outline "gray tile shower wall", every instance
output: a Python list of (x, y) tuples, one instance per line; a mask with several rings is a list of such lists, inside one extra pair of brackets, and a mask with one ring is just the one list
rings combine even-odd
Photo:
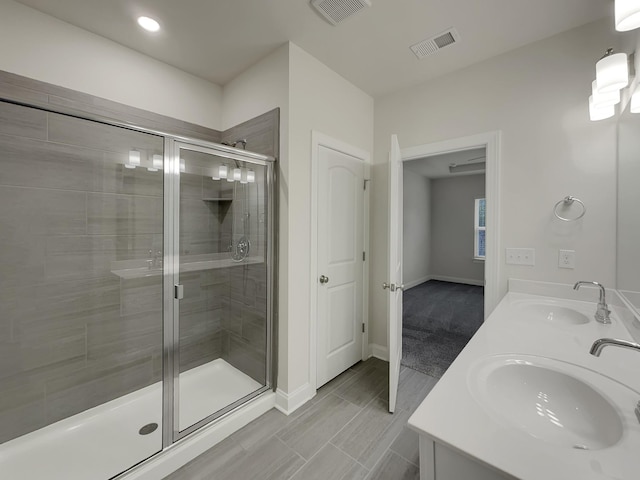
[(237, 266), (229, 268), (229, 287), (228, 312), (222, 324), (225, 334), (222, 347), (223, 359), (260, 383), (264, 384), (266, 379), (267, 305), (266, 290), (267, 276), (266, 263)]

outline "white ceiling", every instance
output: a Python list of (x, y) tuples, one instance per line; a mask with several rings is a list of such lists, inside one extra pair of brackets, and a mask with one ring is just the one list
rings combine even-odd
[(479, 171), (459, 173), (450, 173), (449, 166), (453, 164), (458, 165), (468, 165), (486, 161), (486, 150), (483, 146), (482, 148), (473, 149), (432, 156), (420, 159), (412, 160), (403, 162), (404, 168), (412, 172), (431, 179), (444, 178), (457, 176), (484, 174), (485, 170)]
[[(331, 26), (314, 11), (306, 0), (18, 0), (23, 4), (105, 37), (222, 86), (247, 68), (287, 41), (291, 41), (371, 95), (377, 96), (419, 83), (527, 44), (612, 14), (613, 0), (372, 0), (373, 6), (362, 10), (337, 26)], [(416, 59), (409, 46), (443, 31), (454, 26), (461, 36), (461, 42), (422, 60)], [(143, 14), (156, 18), (164, 28), (157, 34), (149, 34), (138, 28), (134, 19)]]

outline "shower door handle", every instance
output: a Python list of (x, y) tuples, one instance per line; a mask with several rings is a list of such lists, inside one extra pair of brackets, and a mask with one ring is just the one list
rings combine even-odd
[(184, 286), (181, 284), (175, 284), (174, 287), (174, 298), (178, 300), (180, 300), (184, 298)]

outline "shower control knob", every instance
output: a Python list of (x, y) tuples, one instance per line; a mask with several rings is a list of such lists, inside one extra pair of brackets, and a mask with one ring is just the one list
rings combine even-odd
[(329, 278), (326, 276), (325, 275), (321, 275), (319, 279), (319, 280), (321, 284), (325, 284), (329, 282)]

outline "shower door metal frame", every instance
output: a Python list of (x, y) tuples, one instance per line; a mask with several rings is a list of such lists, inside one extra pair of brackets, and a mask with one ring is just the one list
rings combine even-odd
[[(274, 227), (274, 190), (275, 181), (274, 158), (267, 156), (235, 149), (222, 148), (217, 144), (179, 137), (165, 137), (165, 199), (164, 210), (165, 214), (164, 295), (164, 340), (165, 354), (163, 360), (164, 367), (163, 398), (164, 421), (163, 428), (163, 449), (213, 421), (222, 417), (253, 398), (273, 388), (275, 382), (272, 365), (273, 351), (273, 298), (276, 293), (274, 279), (275, 270)], [(267, 275), (266, 347), (265, 352), (266, 369), (265, 374), (265, 385), (222, 409), (207, 416), (196, 423), (180, 431), (179, 419), (180, 391), (179, 386), (180, 366), (179, 333), (180, 321), (179, 302), (176, 293), (180, 280), (179, 250), (180, 206), (180, 150), (188, 150), (265, 167), (266, 187), (266, 227), (267, 249), (265, 258)]]

